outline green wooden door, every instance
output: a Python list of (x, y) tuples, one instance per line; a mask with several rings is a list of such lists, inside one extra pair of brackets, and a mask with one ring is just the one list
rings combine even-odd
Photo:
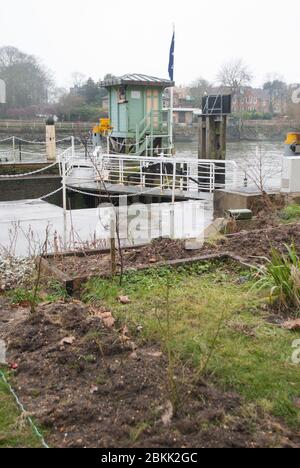
[(137, 124), (139, 124), (143, 119), (145, 115), (144, 94), (142, 89), (137, 88), (129, 90), (128, 94), (129, 108), (129, 131), (135, 133)]

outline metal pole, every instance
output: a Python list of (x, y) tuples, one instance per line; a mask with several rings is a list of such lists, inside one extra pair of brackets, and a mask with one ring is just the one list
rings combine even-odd
[(72, 158), (76, 157), (75, 156), (75, 140), (73, 135), (71, 138), (72, 154)]
[(15, 165), (16, 161), (16, 159), (15, 148), (16, 150), (15, 145), (15, 136), (13, 136), (13, 160)]
[(172, 193), (172, 197), (171, 216), (171, 236), (174, 240), (175, 236), (175, 206), (176, 196), (175, 192), (176, 188), (176, 162), (174, 159), (173, 166), (173, 174)]
[(172, 87), (170, 91), (170, 115), (169, 117), (170, 121), (169, 125), (170, 141), (170, 145), (171, 153), (173, 153), (174, 140), (173, 135), (173, 129), (174, 125), (173, 121), (173, 117), (174, 111), (173, 113), (174, 105), (174, 88)]
[(113, 278), (116, 274), (116, 224), (116, 220), (114, 210), (113, 208), (113, 213), (111, 214), (110, 225), (110, 244), (111, 264), (111, 274)]
[[(174, 125), (173, 121), (173, 117), (174, 111), (173, 113), (174, 107), (174, 87), (171, 87), (170, 94), (170, 117), (169, 115), (170, 121), (170, 141), (171, 153), (173, 154), (174, 141), (173, 130)], [(173, 24), (173, 35), (175, 35), (175, 24)], [(174, 69), (173, 71), (173, 76), (174, 74)]]
[(63, 156), (62, 163), (62, 176), (63, 196), (63, 227), (64, 231), (63, 235), (64, 247), (65, 252), (67, 248), (67, 203), (66, 182), (66, 164), (65, 159)]

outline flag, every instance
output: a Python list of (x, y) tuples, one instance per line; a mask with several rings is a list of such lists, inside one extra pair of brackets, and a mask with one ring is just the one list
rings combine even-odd
[(175, 43), (175, 30), (173, 33), (172, 41), (170, 49), (169, 67), (168, 69), (169, 75), (171, 81), (174, 81), (174, 61)]

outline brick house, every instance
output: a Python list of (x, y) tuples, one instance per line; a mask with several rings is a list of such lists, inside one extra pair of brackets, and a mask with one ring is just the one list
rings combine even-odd
[(268, 92), (260, 88), (256, 88), (246, 87), (241, 89), (238, 94), (235, 95), (232, 102), (232, 109), (234, 113), (242, 112), (249, 112), (268, 113), (270, 110), (270, 100)]

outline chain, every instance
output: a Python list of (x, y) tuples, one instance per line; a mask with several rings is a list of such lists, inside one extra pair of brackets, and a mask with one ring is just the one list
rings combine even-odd
[(116, 199), (121, 197), (125, 197), (127, 198), (150, 194), (151, 192), (153, 193), (154, 188), (152, 188), (148, 190), (143, 192), (139, 192), (132, 194), (109, 195), (95, 194), (89, 192), (85, 192), (77, 189), (75, 189), (69, 186), (67, 186), (68, 190), (84, 195), (88, 195), (93, 197), (96, 198), (107, 198), (107, 197)]
[(50, 193), (39, 198), (39, 200), (45, 200), (43, 199), (49, 198), (57, 193), (59, 193), (62, 189), (62, 187), (60, 187), (60, 188)]
[(23, 177), (27, 176), (32, 175), (43, 172), (55, 166), (59, 163), (57, 160), (56, 162), (44, 168), (34, 171), (27, 173), (22, 174), (8, 175), (0, 175), (0, 178), (12, 178)]

